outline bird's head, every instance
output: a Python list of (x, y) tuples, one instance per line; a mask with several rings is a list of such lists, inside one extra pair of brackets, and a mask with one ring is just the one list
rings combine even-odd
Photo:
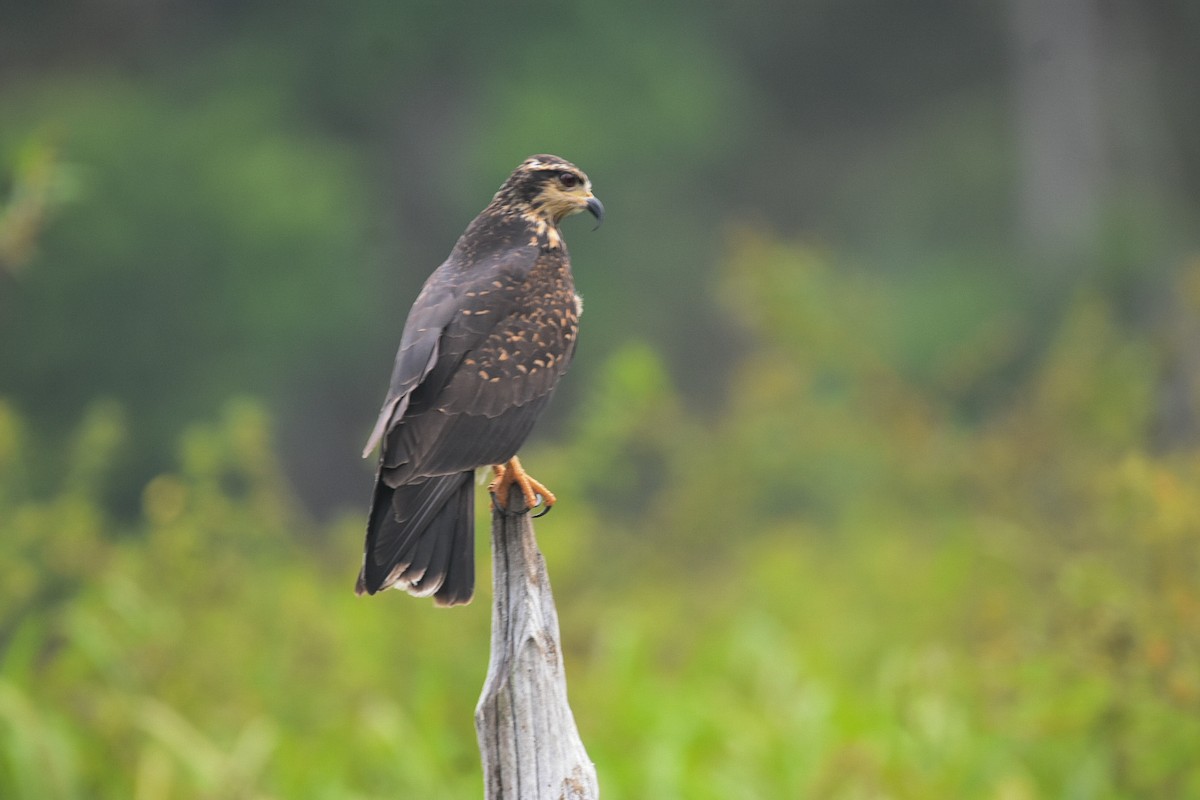
[(597, 219), (597, 226), (604, 218), (604, 205), (592, 193), (590, 180), (582, 170), (564, 159), (551, 155), (536, 155), (525, 160), (511, 175), (496, 195), (496, 201), (526, 215), (556, 225), (565, 217), (586, 210)]

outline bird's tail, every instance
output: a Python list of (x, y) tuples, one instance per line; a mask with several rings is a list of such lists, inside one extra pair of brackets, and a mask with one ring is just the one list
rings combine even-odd
[(417, 596), (433, 596), (436, 605), (449, 606), (470, 602), (474, 588), (474, 471), (466, 471), (459, 474), (429, 478), (421, 482), (392, 487), (378, 480), (368, 526), (363, 567), (356, 586), (357, 594), (372, 594), (395, 585)]

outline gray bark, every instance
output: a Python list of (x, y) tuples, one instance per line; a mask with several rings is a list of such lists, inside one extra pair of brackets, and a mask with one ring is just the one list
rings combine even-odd
[[(476, 711), (476, 727), (483, 763), (486, 800), (592, 800), (600, 796), (595, 769), (583, 746), (568, 703), (558, 622), (544, 560), (538, 548), (528, 510), (513, 514), (493, 513), (492, 528), (494, 592), (491, 655), (486, 681)], [(525, 509), (519, 489), (512, 487), (509, 508)]]

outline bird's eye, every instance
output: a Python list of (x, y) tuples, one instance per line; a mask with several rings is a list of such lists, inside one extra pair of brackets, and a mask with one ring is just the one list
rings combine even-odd
[(561, 172), (558, 177), (561, 185), (565, 188), (570, 189), (576, 187), (579, 183), (579, 177), (570, 172)]

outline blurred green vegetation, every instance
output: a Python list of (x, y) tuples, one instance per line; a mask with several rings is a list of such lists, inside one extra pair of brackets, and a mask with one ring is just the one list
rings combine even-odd
[(489, 621), (486, 536), (479, 536), (480, 597), (472, 607), (444, 612), (397, 593), (364, 601), (353, 596), (371, 468), (358, 460), (415, 290), (514, 165), (533, 152), (557, 152), (587, 169), (610, 212), (600, 233), (565, 224), (587, 310), (577, 361), (524, 458), (564, 501), (538, 526), (557, 592), (574, 708), (607, 798), (1180, 798), (1200, 796), (1200, 545), (1200, 123), (1195, 98), (1197, 7), (1183, 0), (1075, 4), (764, 0), (727, 6), (664, 2), (455, 4), (29, 0), (5, 8), (0, 47), (0, 798), (354, 798), (478, 796), (480, 778), (471, 715), (486, 670)]
[[(539, 527), (559, 600), (573, 704), (607, 797), (1179, 798), (1200, 793), (1200, 484), (1200, 449), (1156, 453), (1142, 444), (1162, 341), (1124, 329), (1110, 301), (1084, 291), (1059, 322), (1051, 344), (1005, 404), (964, 423), (951, 399), (981, 379), (963, 364), (1005, 357), (1006, 326), (984, 316), (919, 380), (888, 364), (906, 321), (886, 308), (887, 290), (816, 250), (745, 231), (732, 236), (721, 283), (730, 313), (756, 342), (752, 354), (727, 376), (730, 400), (717, 421), (686, 411), (654, 350), (634, 344), (613, 355), (567, 436), (527, 455), (565, 500)], [(127, 444), (128, 417), (111, 404), (95, 405), (61, 455), (38, 451), (11, 406), (0, 406), (0, 516), (5, 522), (0, 629), (0, 795), (14, 798), (463, 797), (477, 794), (480, 778), (470, 720), (487, 662), (488, 581), (472, 607), (444, 612), (396, 593), (364, 601), (351, 594), (361, 518), (318, 524), (298, 512), (270, 441), (270, 421), (258, 404), (238, 400), (211, 424), (191, 427), (179, 442), (175, 467), (147, 483), (134, 521), (115, 521), (99, 502), (116, 451)], [(36, 492), (21, 479), (51, 457), (66, 465), (51, 492)], [(1195, 314), (1200, 271), (1182, 271), (1180, 290)]]

